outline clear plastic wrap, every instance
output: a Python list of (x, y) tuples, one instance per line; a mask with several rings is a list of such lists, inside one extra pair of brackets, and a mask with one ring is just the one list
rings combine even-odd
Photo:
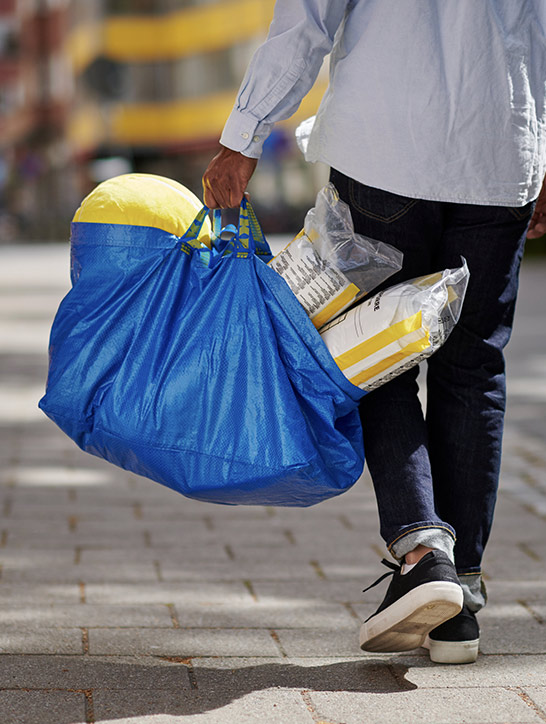
[(358, 305), (324, 327), (319, 333), (343, 374), (355, 385), (367, 391), (372, 390), (419, 363), (434, 353), (445, 341), (458, 321), (470, 274), (466, 262), (463, 258), (459, 269), (449, 269), (399, 284), (380, 292)]
[(320, 328), (360, 298), (367, 294), (402, 267), (403, 253), (390, 245), (355, 233), (349, 207), (340, 198), (333, 184), (329, 183), (317, 195), (316, 206), (307, 212), (303, 230), (268, 264), (285, 279), (316, 327)]

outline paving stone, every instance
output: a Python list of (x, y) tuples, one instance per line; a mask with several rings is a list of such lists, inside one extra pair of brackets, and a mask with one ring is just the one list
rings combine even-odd
[[(11, 469), (15, 466), (33, 470), (47, 468), (59, 468), (60, 463), (72, 468), (71, 456), (69, 451), (59, 446), (44, 444), (38, 447), (30, 446), (23, 442), (23, 447), (18, 447), (17, 451), (12, 447), (9, 456), (6, 456), (6, 469)], [(35, 502), (37, 493), (51, 494), (52, 498), (56, 493), (65, 496), (69, 490), (75, 489), (76, 485), (74, 479), (67, 485), (60, 485), (59, 477), (52, 480), (50, 476), (34, 475), (24, 479), (17, 475), (12, 475), (12, 483), (9, 487), (10, 491), (16, 491), (27, 494), (29, 501)]]
[(10, 583), (27, 582), (45, 583), (49, 582), (60, 583), (83, 581), (87, 582), (118, 581), (149, 581), (158, 580), (157, 572), (152, 563), (139, 563), (118, 565), (98, 564), (81, 565), (51, 566), (26, 570), (22, 569), (14, 570), (8, 569), (3, 572), (2, 580)]
[(282, 688), (290, 688), (302, 691), (322, 691), (395, 692), (414, 688), (400, 679), (405, 670), (400, 667), (395, 676), (390, 661), (381, 661), (376, 658), (345, 659), (341, 658), (289, 658), (281, 660), (267, 659), (253, 659), (249, 657), (244, 659), (238, 658), (206, 658), (194, 660), (194, 677), (200, 690), (225, 690), (244, 694), (253, 690), (262, 690)]
[(309, 545), (301, 546), (287, 543), (282, 545), (257, 547), (251, 548), (249, 546), (229, 545), (235, 561), (262, 561), (276, 565), (291, 561), (305, 564), (311, 561), (315, 561), (324, 566), (328, 564), (352, 565), (357, 558), (355, 554), (356, 546), (330, 544), (327, 548), (323, 546)]
[(0, 619), (3, 625), (14, 626), (33, 626), (37, 629), (44, 627), (159, 627), (172, 628), (173, 624), (169, 608), (165, 605), (132, 606), (128, 605), (119, 606), (82, 603), (74, 605), (45, 605), (33, 604), (21, 605), (16, 608), (0, 604)]
[(124, 549), (111, 551), (111, 549), (86, 546), (81, 546), (80, 564), (93, 564), (118, 563), (122, 565), (126, 563), (151, 562), (157, 561), (163, 566), (180, 569), (188, 565), (196, 567), (202, 562), (208, 562), (220, 564), (231, 560), (224, 546), (215, 541), (209, 541), (204, 545), (194, 544), (189, 540), (182, 548), (153, 548), (142, 545), (128, 550)]
[(282, 649), (288, 657), (302, 657), (311, 656), (315, 658), (323, 656), (330, 657), (334, 656), (343, 657), (362, 657), (362, 652), (359, 647), (358, 639), (359, 623), (355, 621), (354, 627), (337, 630), (313, 629), (275, 629)]
[(0, 655), (0, 689), (26, 688), (31, 689), (70, 689), (89, 690), (97, 688), (116, 690), (155, 689), (190, 690), (190, 683), (187, 667), (178, 661), (170, 661), (157, 657), (86, 656)]
[(82, 629), (67, 629), (43, 628), (36, 625), (26, 624), (20, 624), (16, 626), (3, 626), (0, 630), (0, 654), (81, 654), (83, 650), (82, 645)]
[(220, 511), (210, 510), (208, 516), (214, 528), (221, 530), (223, 536), (228, 537), (233, 536), (241, 541), (245, 541), (257, 545), (267, 545), (271, 542), (287, 543), (283, 533), (287, 526), (276, 515), (256, 518), (251, 515), (251, 509), (242, 506), (239, 517), (225, 516), (223, 506)]
[(442, 665), (431, 662), (426, 654), (417, 664), (416, 658), (397, 654), (391, 659), (391, 663), (396, 666), (406, 666), (408, 670), (405, 676), (406, 680), (420, 688), (455, 688), (510, 687), (539, 686), (546, 681), (546, 667), (543, 656), (517, 654), (519, 655), (485, 655), (481, 654), (475, 664), (464, 666)]
[[(222, 507), (220, 515), (218, 509), (211, 504), (202, 503), (195, 507), (195, 501), (190, 501), (179, 494), (173, 492), (173, 499), (168, 502), (154, 492), (154, 495), (142, 496), (142, 520), (151, 521), (168, 522), (169, 527), (177, 526), (181, 527), (188, 522), (192, 522), (197, 520), (208, 521), (212, 518), (220, 525), (226, 520), (267, 520), (269, 517), (265, 508), (258, 507), (254, 509), (234, 507)], [(142, 491), (138, 491), (140, 496)]]
[(147, 520), (142, 517), (142, 525), (150, 535), (150, 546), (160, 548), (173, 548), (177, 550), (183, 550), (185, 546), (192, 543), (205, 545), (211, 542), (228, 542), (222, 532), (218, 531), (210, 521), (201, 520), (179, 521), (170, 525), (157, 519)]
[(546, 605), (544, 598), (540, 599), (528, 599), (522, 603), (524, 603), (526, 608), (540, 624), (546, 624)]
[[(499, 499), (503, 503), (496, 510), (490, 542), (494, 544), (501, 543), (505, 540), (521, 539), (530, 538), (535, 540), (540, 539), (540, 532), (543, 528), (544, 522), (535, 514), (524, 508), (521, 503), (514, 500), (504, 493), (501, 479), (501, 487), (499, 495)], [(492, 549), (488, 548), (487, 553)]]
[(88, 720), (86, 716), (86, 700), (83, 692), (31, 691), (27, 692), (13, 691), (0, 691), (0, 721), (4, 724), (64, 724), (84, 724)]
[(115, 518), (108, 520), (103, 520), (97, 515), (94, 520), (88, 520), (77, 518), (77, 532), (81, 535), (93, 536), (96, 540), (100, 540), (103, 535), (109, 536), (113, 533), (119, 534), (122, 533), (133, 534), (137, 533), (142, 534), (149, 531), (149, 527), (141, 520), (135, 518), (133, 509), (128, 508), (126, 516)]
[(264, 628), (306, 628), (332, 630), (339, 630), (344, 628), (354, 629), (355, 620), (343, 605), (334, 603), (300, 602), (295, 606), (290, 602), (283, 602), (276, 600), (263, 600), (257, 603), (251, 601), (247, 603), (233, 602), (207, 606), (187, 604), (175, 607), (181, 627)]
[[(39, 487), (44, 486), (67, 487), (77, 485), (88, 485), (96, 489), (108, 484), (111, 480), (110, 476), (103, 471), (86, 469), (74, 470), (67, 466), (58, 465), (54, 466), (50, 465), (43, 465), (25, 466), (20, 465), (4, 472), (4, 474), (0, 479), (14, 481), (17, 486)], [(27, 517), (39, 517), (40, 513), (37, 506), (33, 506), (33, 510), (28, 510)]]
[(449, 724), (499, 724), (499, 722), (516, 722), (520, 724), (529, 724), (543, 722), (542, 718), (528, 706), (516, 692), (500, 688), (474, 689), (445, 689), (421, 689), (399, 692), (395, 695), (382, 693), (311, 693), (310, 697), (315, 710), (315, 721), (320, 720), (338, 722), (343, 721), (344, 724), (362, 724), (364, 714), (366, 724)]
[[(164, 489), (159, 484), (151, 485), (151, 490), (145, 491), (137, 491), (131, 490), (131, 479), (125, 476), (125, 471), (108, 465), (108, 468), (116, 472), (116, 477), (110, 486), (101, 489), (100, 496), (97, 495), (97, 491), (92, 488), (79, 488), (75, 490), (77, 503), (83, 505), (95, 505), (98, 497), (103, 501), (115, 506), (124, 505), (131, 507), (138, 503), (143, 509), (148, 506), (153, 509), (165, 510), (170, 509), (172, 513), (172, 503), (167, 503), (157, 494)], [(97, 458), (89, 457), (88, 459), (98, 465), (107, 465)], [(196, 515), (192, 515), (189, 519), (194, 519)]]
[(114, 552), (121, 550), (133, 549), (145, 546), (145, 530), (124, 532), (117, 530), (117, 526), (113, 525), (111, 530), (99, 536), (93, 533), (83, 534), (77, 530), (70, 532), (68, 521), (65, 529), (55, 529), (48, 533), (35, 530), (34, 526), (25, 523), (7, 530), (6, 548), (25, 548), (50, 550), (69, 547), (83, 547), (87, 546), (97, 548), (108, 549)]
[[(359, 578), (329, 580), (325, 579), (303, 580), (299, 581), (295, 580), (257, 581), (252, 582), (252, 587), (259, 601), (265, 598), (275, 598), (284, 601), (290, 601), (295, 607), (300, 601), (307, 602), (308, 600), (333, 601), (344, 603), (348, 602), (355, 605), (361, 605), (364, 597), (362, 593), (363, 585), (363, 579)], [(366, 593), (367, 608), (382, 600), (384, 594), (374, 589)], [(370, 578), (374, 574), (370, 572)]]
[(544, 580), (546, 573), (546, 563), (542, 560), (535, 560), (525, 553), (515, 544), (523, 542), (521, 539), (515, 541), (509, 540), (495, 544), (495, 555), (489, 555), (489, 550), (488, 548), (484, 561), (483, 569), (488, 578), (492, 579), (513, 580), (517, 580), (521, 578), (522, 571), (525, 571), (525, 579), (533, 581), (535, 580), (539, 581)]
[(39, 519), (18, 519), (5, 516), (2, 520), (1, 525), (2, 529), (8, 532), (10, 539), (17, 537), (17, 533), (21, 537), (29, 536), (40, 537), (45, 539), (51, 536), (68, 533), (69, 531), (69, 519), (65, 518), (60, 521), (55, 519), (50, 519), (45, 514)]
[(13, 504), (10, 511), (10, 520), (40, 520), (47, 516), (49, 520), (66, 521), (72, 519), (76, 519), (78, 526), (82, 526), (82, 530), (85, 530), (83, 523), (90, 523), (85, 528), (94, 532), (98, 529), (109, 529), (114, 525), (129, 529), (143, 527), (142, 523), (135, 519), (134, 507), (130, 505), (111, 505), (105, 506), (103, 502), (95, 501), (94, 507), (79, 503), (67, 503), (54, 506), (40, 504), (31, 506), (21, 502)]
[(486, 585), (488, 597), (488, 608), (492, 605), (503, 603), (516, 603), (519, 601), (525, 601), (530, 603), (539, 602), (546, 600), (546, 580), (540, 581), (526, 581), (524, 580), (508, 581), (496, 579), (487, 581)]
[[(337, 579), (358, 578), (366, 584), (368, 572), (370, 570), (359, 556), (355, 555), (352, 563), (348, 562), (333, 562), (327, 561), (321, 562), (321, 570), (324, 576), (328, 579)], [(383, 572), (375, 566), (373, 576), (379, 575)]]
[(480, 613), (480, 648), (484, 654), (532, 654), (539, 653), (546, 654), (546, 630), (544, 625), (539, 623), (526, 608), (518, 604), (492, 604), (483, 609)]
[(5, 293), (0, 293), (0, 317), (5, 318), (24, 316), (25, 319), (29, 315), (45, 319), (48, 325), (51, 320), (51, 313), (57, 307), (52, 304), (52, 295), (44, 292), (33, 293), (29, 290), (24, 296), (18, 295), (12, 295)]
[(544, 678), (541, 686), (525, 687), (524, 692), (531, 700), (533, 705), (536, 706), (542, 716), (543, 719), (546, 718), (546, 685), (544, 685)]
[(90, 603), (103, 604), (146, 604), (160, 603), (181, 606), (205, 604), (210, 605), (229, 603), (233, 605), (252, 601), (252, 597), (247, 587), (241, 582), (232, 582), (226, 581), (219, 583), (204, 581), (194, 581), (189, 585), (178, 583), (150, 582), (130, 583), (94, 583), (86, 584), (85, 589), (86, 601)]
[(80, 602), (81, 596), (79, 587), (76, 583), (68, 584), (53, 584), (19, 583), (11, 584), (0, 581), (0, 605), (5, 608), (9, 605), (12, 606), (18, 606), (21, 604), (28, 604), (29, 601), (36, 601), (42, 604), (65, 604), (70, 603), (75, 604)]
[(275, 566), (273, 557), (268, 565), (253, 561), (200, 561), (194, 562), (187, 560), (179, 565), (174, 565), (165, 561), (161, 566), (162, 577), (164, 581), (179, 582), (198, 580), (248, 580), (253, 582), (260, 580), (312, 580), (319, 577), (315, 568), (310, 565), (297, 564), (286, 562)]
[[(68, 490), (64, 489), (50, 488), (45, 490), (40, 488), (31, 489), (15, 486), (4, 490), (3, 497), (9, 500), (12, 510), (15, 506), (38, 505), (51, 510), (70, 503)], [(37, 459), (43, 465), (43, 457), (47, 452), (41, 450), (37, 452)], [(52, 454), (58, 462), (58, 452), (53, 449)], [(19, 451), (18, 456), (20, 457), (22, 451)]]
[(33, 550), (18, 548), (4, 548), (0, 550), (0, 564), (2, 565), (3, 573), (9, 579), (8, 574), (20, 572), (24, 573), (32, 578), (33, 572), (46, 570), (49, 566), (58, 568), (71, 565), (74, 560), (74, 551), (69, 548), (61, 550), (59, 549), (51, 549), (46, 551), (40, 550)]
[[(272, 657), (260, 656), (256, 657), (248, 656), (242, 657), (232, 656), (222, 657), (218, 656), (204, 657), (200, 657), (191, 662), (197, 677), (197, 672), (204, 670), (206, 674), (210, 671), (221, 671), (225, 669), (233, 670), (244, 669), (255, 669), (259, 667), (266, 667), (272, 665), (286, 666), (290, 667), (292, 661), (297, 661), (284, 657), (280, 658), (278, 652), (277, 655)], [(331, 661), (337, 661), (343, 659), (331, 659)], [(201, 688), (204, 688), (204, 680), (201, 684)]]
[(268, 630), (253, 629), (234, 629), (218, 628), (216, 629), (124, 629), (120, 630), (90, 629), (89, 634), (90, 653), (94, 655), (108, 654), (121, 655), (134, 655), (139, 654), (159, 656), (193, 657), (206, 656), (273, 656), (280, 653)]
[[(224, 544), (233, 545), (237, 543), (241, 545), (273, 548), (286, 546), (288, 543), (283, 531), (269, 528), (264, 520), (261, 524), (261, 532), (259, 540), (246, 529), (246, 521), (238, 522), (239, 530), (225, 530), (222, 523), (216, 526), (213, 519), (212, 528), (204, 537), (218, 540), (220, 536)], [(181, 546), (181, 539), (187, 538), (191, 538), (189, 531), (180, 525), (170, 528), (160, 523), (152, 527), (148, 521), (146, 526), (150, 533), (150, 546), (162, 548), (172, 547), (177, 548)], [(222, 532), (218, 534), (218, 528)]]
[(367, 597), (366, 603), (352, 603), (351, 608), (357, 616), (360, 623), (363, 623), (370, 615), (374, 613), (378, 606), (382, 601), (384, 596), (384, 592), (377, 594), (373, 597)]
[(516, 544), (519, 549), (538, 565), (542, 565), (543, 569), (546, 575), (546, 542), (543, 536), (539, 538), (528, 535), (520, 536)]
[(293, 539), (295, 545), (308, 545), (327, 550), (327, 549), (342, 546), (348, 546), (357, 551), (364, 557), (369, 554), (369, 545), (370, 539), (367, 528), (360, 520), (358, 527), (349, 527), (350, 523), (345, 515), (337, 516), (321, 520), (319, 525), (300, 526), (296, 521), (284, 524), (281, 529), (289, 532)]
[(188, 693), (157, 691), (149, 689), (130, 693), (94, 691), (94, 709), (97, 723), (115, 720), (116, 724), (177, 724), (188, 721), (194, 724), (226, 724), (226, 722), (237, 722), (243, 724), (254, 724), (258, 722), (266, 722), (270, 724), (284, 724), (288, 721), (296, 721), (300, 724), (313, 724), (313, 718), (301, 696), (297, 692), (278, 690), (267, 692), (252, 692), (240, 698), (235, 697), (228, 692), (207, 692), (193, 691)]

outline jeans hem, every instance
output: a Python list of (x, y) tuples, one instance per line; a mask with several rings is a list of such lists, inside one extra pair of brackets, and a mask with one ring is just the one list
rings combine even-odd
[(421, 531), (436, 529), (444, 531), (450, 535), (455, 543), (456, 538), (454, 529), (449, 524), (441, 524), (430, 522), (423, 522), (408, 526), (401, 530), (389, 541), (387, 541), (387, 547), (390, 552), (392, 552), (392, 547), (396, 544), (403, 538), (413, 533), (417, 533)]
[(405, 527), (387, 546), (390, 553), (395, 559), (400, 560), (408, 553), (419, 545), (423, 545), (435, 549), (441, 550), (454, 562), (455, 531), (447, 524), (440, 524), (433, 522), (423, 522)]

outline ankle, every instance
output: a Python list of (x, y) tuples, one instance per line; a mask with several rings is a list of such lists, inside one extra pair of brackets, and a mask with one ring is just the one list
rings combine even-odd
[(408, 565), (413, 565), (419, 562), (423, 556), (435, 549), (419, 544), (416, 548), (409, 552), (405, 555), (404, 562)]

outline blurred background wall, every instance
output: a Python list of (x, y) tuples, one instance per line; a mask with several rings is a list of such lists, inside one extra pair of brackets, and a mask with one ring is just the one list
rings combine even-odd
[[(201, 196), (201, 175), (218, 147), (218, 139), (251, 56), (266, 34), (273, 12), (274, 0), (0, 0), (0, 240), (4, 242), (66, 239), (70, 219), (81, 200), (99, 181), (124, 172), (155, 173), (175, 178)], [(327, 176), (325, 167), (305, 163), (294, 141), (294, 129), (302, 119), (314, 114), (327, 84), (325, 67), (294, 118), (278, 126), (267, 143), (251, 188), (252, 198), (267, 232), (296, 232)]]

